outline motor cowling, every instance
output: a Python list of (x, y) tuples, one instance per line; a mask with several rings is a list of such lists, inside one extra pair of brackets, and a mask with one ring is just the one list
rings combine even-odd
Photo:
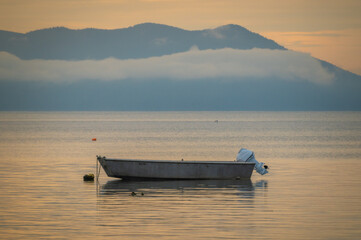
[(263, 175), (267, 173), (268, 173), (268, 166), (263, 163), (264, 162), (259, 162), (255, 159), (255, 155), (254, 152), (243, 148), (241, 148), (237, 155), (236, 160), (238, 162), (254, 162), (255, 164), (255, 169), (259, 174)]

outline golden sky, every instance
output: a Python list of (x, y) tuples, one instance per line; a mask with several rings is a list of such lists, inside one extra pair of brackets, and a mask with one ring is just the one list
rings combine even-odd
[(75, 29), (92, 27), (97, 28), (113, 29), (126, 27), (145, 22), (152, 22), (170, 25), (190, 30), (212, 28), (229, 23), (238, 24), (272, 39), (290, 49), (309, 53), (313, 56), (330, 62), (353, 72), (361, 74), (361, 0), (259, 0), (255, 1), (243, 0), (151, 0), (6, 0), (0, 0), (0, 29), (24, 33), (33, 30), (57, 26), (63, 26)]

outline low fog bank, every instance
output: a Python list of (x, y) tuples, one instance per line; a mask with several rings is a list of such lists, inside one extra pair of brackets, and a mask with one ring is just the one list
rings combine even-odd
[(334, 78), (333, 74), (326, 69), (322, 67), (321, 63), (307, 54), (290, 51), (281, 50), (259, 49), (244, 50), (230, 49), (208, 50), (198, 50), (195, 48), (187, 52), (168, 55), (160, 57), (154, 57), (142, 59), (122, 60), (111, 58), (100, 60), (67, 61), (63, 60), (22, 60), (8, 53), (0, 52), (0, 80), (71, 82), (85, 79), (90, 80), (118, 81), (132, 79), (140, 81), (147, 81), (157, 79), (163, 79), (179, 81), (190, 81), (210, 78), (223, 80), (229, 78), (236, 79), (240, 81), (251, 78), (267, 81), (267, 80), (275, 77), (287, 81), (296, 81), (303, 80), (318, 84), (329, 84), (333, 82)]
[(334, 110), (361, 110), (361, 77), (345, 71), (325, 62), (320, 61), (306, 54), (283, 50), (256, 49), (248, 50), (223, 49), (219, 50), (199, 50), (195, 48), (187, 52), (143, 59), (123, 60), (110, 58), (102, 60), (65, 61), (61, 60), (22, 60), (7, 53), (0, 53), (0, 110), (106, 110), (123, 111), (196, 110), (237, 110), (284, 111)]

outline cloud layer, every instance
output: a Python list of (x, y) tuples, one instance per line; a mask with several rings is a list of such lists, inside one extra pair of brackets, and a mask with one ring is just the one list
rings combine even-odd
[(272, 78), (279, 78), (287, 81), (304, 80), (319, 84), (327, 84), (333, 82), (333, 75), (321, 66), (320, 62), (306, 54), (292, 51), (260, 49), (244, 50), (226, 49), (201, 51), (194, 49), (187, 52), (157, 57), (142, 59), (122, 60), (111, 58), (100, 60), (70, 61), (58, 60), (22, 60), (10, 54), (4, 52), (0, 52), (0, 80), (57, 81), (74, 81), (88, 79), (114, 81), (118, 80), (131, 79), (144, 81), (154, 79), (166, 79), (178, 81), (187, 81), (212, 78), (221, 80), (234, 79), (241, 81), (248, 78), (266, 80)]

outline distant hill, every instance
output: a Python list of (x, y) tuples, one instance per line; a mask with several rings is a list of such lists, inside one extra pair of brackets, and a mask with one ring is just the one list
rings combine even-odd
[(178, 28), (165, 25), (150, 23), (144, 23), (127, 28), (111, 30), (92, 29), (74, 30), (62, 27), (38, 30), (23, 34), (4, 31), (0, 31), (0, 51), (5, 51), (15, 55), (22, 59), (56, 59), (67, 60), (104, 59), (110, 57), (121, 59), (138, 58), (145, 58), (155, 56), (159, 56), (187, 51), (194, 46), (197, 46), (200, 50), (228, 48), (241, 49), (264, 48), (273, 49), (286, 49), (273, 41), (265, 38), (242, 27), (237, 25), (227, 25), (216, 28), (197, 31), (189, 31)]
[[(299, 57), (295, 52), (290, 51), (273, 41), (237, 25), (227, 25), (212, 29), (189, 31), (161, 24), (146, 23), (127, 28), (112, 30), (91, 29), (75, 30), (59, 27), (34, 31), (24, 34), (0, 30), (0, 50), (14, 55), (21, 59), (0, 52), (0, 110), (140, 110), (242, 110), (281, 111), (340, 110), (361, 111), (361, 76), (344, 70), (324, 61), (314, 59), (307, 55)], [(134, 79), (134, 71), (149, 73), (158, 76), (148, 64), (156, 61), (157, 71), (164, 71), (165, 62), (158, 59), (181, 59), (189, 53), (180, 54), (193, 48), (201, 50), (228, 48), (217, 53), (228, 53), (219, 60), (213, 53), (211, 61), (206, 62), (210, 65), (210, 72), (219, 70), (219, 66), (212, 63), (222, 63), (222, 71), (235, 71), (235, 75), (211, 77), (204, 79), (189, 77), (185, 80), (168, 79), (164, 74), (157, 78), (138, 79)], [(131, 77), (111, 80), (90, 78), (72, 79), (72, 74), (82, 72), (103, 71), (107, 77), (108, 70), (112, 71), (128, 59), (137, 59), (122, 69)], [(203, 69), (204, 51), (190, 51), (196, 58), (191, 58), (190, 69), (197, 64)], [(319, 79), (310, 79), (318, 70), (322, 73), (326, 72), (334, 78), (326, 84), (320, 83)], [(59, 64), (71, 70), (63, 75), (57, 68)], [(43, 80), (29, 79), (30, 72), (34, 75), (39, 74)], [(101, 62), (101, 67), (93, 71), (88, 66), (89, 62), (94, 66)], [(175, 73), (182, 73), (183, 69), (176, 64)], [(234, 49), (249, 50), (229, 55)], [(21, 74), (12, 79), (13, 73), (21, 70)], [(123, 59), (115, 63), (108, 58)], [(265, 71), (268, 75), (251, 74)], [(79, 69), (71, 68), (80, 62)], [(276, 60), (272, 56), (285, 56)], [(250, 75), (242, 75), (242, 71), (248, 72)], [(244, 54), (242, 58), (238, 58), (238, 54)], [(285, 58), (290, 55), (297, 58)], [(112, 65), (107, 70), (109, 61)], [(25, 61), (36, 58), (36, 61)]]

